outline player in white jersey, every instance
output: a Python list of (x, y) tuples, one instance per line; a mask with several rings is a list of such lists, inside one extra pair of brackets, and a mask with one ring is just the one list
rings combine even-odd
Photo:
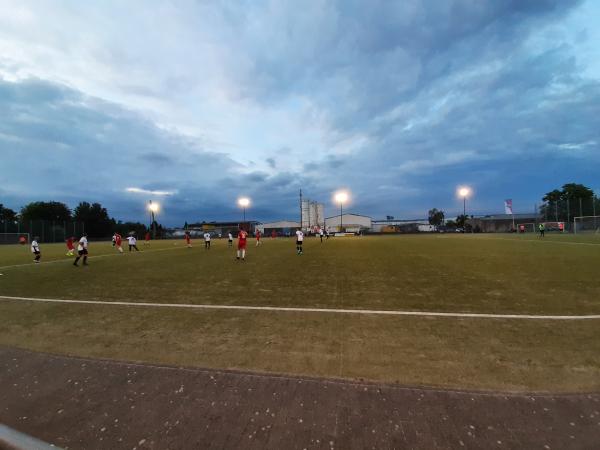
[(233, 236), (231, 232), (229, 232), (228, 235), (228, 247), (232, 247), (233, 241)]
[(210, 249), (211, 243), (211, 236), (209, 232), (206, 232), (205, 234), (204, 232), (205, 249)]
[(73, 264), (73, 265), (78, 266), (78, 262), (82, 256), (83, 258), (83, 265), (88, 265), (87, 263), (88, 251), (88, 244), (87, 235), (85, 232), (80, 239), (78, 243), (77, 252), (78, 250), (78, 255), (75, 260)]
[(39, 238), (39, 237), (36, 236), (31, 243), (31, 251), (34, 255), (34, 260), (35, 264), (40, 262), (41, 254), (38, 242)]
[(127, 238), (130, 252), (134, 249), (137, 251), (139, 251), (139, 249), (137, 247), (137, 240), (135, 236), (128, 236)]
[(296, 232), (296, 237), (297, 235), (296, 246), (298, 256), (303, 254), (302, 244), (303, 244), (304, 235), (303, 233), (299, 228)]

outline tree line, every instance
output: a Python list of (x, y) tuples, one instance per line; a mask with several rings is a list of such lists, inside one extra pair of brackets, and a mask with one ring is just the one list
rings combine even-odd
[[(115, 232), (125, 235), (134, 231), (138, 236), (142, 236), (152, 228), (139, 222), (122, 222), (110, 217), (107, 210), (99, 203), (80, 202), (72, 211), (65, 203), (52, 201), (48, 202), (39, 201), (26, 204), (17, 212), (0, 204), (0, 222), (16, 222), (27, 223), (33, 221), (42, 221), (60, 223), (80, 222), (84, 224), (86, 233), (93, 238), (102, 238), (110, 236)], [(164, 229), (161, 225), (155, 222), (158, 236), (162, 236)]]

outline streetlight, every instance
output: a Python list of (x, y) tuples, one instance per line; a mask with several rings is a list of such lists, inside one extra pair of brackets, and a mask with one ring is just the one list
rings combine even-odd
[(153, 203), (150, 199), (148, 206), (149, 211), (150, 209), (151, 217), (151, 224), (153, 231), (153, 238), (155, 241), (156, 237), (156, 233), (155, 214), (159, 211), (160, 207), (161, 206), (157, 203)]
[(238, 205), (242, 207), (243, 209), (243, 222), (245, 222), (246, 221), (245, 216), (246, 209), (249, 205), (250, 203), (250, 199), (245, 197), (243, 197), (238, 199)]
[(334, 197), (336, 202), (340, 204), (340, 232), (342, 232), (343, 228), (343, 203), (347, 201), (348, 200), (348, 196), (347, 192), (341, 191), (337, 193), (336, 193)]
[(460, 187), (458, 191), (458, 195), (463, 198), (463, 231), (467, 230), (466, 229), (466, 199), (471, 193), (471, 189), (468, 187)]

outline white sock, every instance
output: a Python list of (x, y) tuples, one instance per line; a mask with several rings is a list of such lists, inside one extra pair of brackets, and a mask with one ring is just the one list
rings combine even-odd
[(237, 258), (240, 258), (240, 252), (241, 254), (240, 250), (237, 250)]
[(245, 259), (245, 252), (247, 251), (243, 250), (242, 251), (242, 259)]

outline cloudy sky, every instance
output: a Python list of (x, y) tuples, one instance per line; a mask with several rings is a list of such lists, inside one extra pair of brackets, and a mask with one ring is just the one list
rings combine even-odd
[(468, 207), (475, 214), (501, 211), (504, 198), (513, 198), (516, 212), (530, 212), (544, 193), (567, 182), (580, 182), (600, 191), (600, 1), (537, 0), (371, 1), (106, 1), (101, 2), (2, 0), (0, 7), (0, 202), (16, 210), (31, 200), (57, 200), (75, 206), (81, 200), (102, 202), (117, 219), (145, 220), (144, 202), (152, 199), (163, 204), (160, 221), (175, 226), (185, 221), (238, 219), (235, 199), (242, 194), (252, 198), (250, 217), (262, 220), (298, 217), (297, 190), (326, 204), (326, 214), (336, 213), (331, 198), (336, 188), (345, 187), (353, 194), (349, 210), (379, 218), (389, 215), (405, 218), (424, 217), (431, 206), (445, 209), (451, 216), (463, 208), (455, 193), (462, 183), (474, 188)]

